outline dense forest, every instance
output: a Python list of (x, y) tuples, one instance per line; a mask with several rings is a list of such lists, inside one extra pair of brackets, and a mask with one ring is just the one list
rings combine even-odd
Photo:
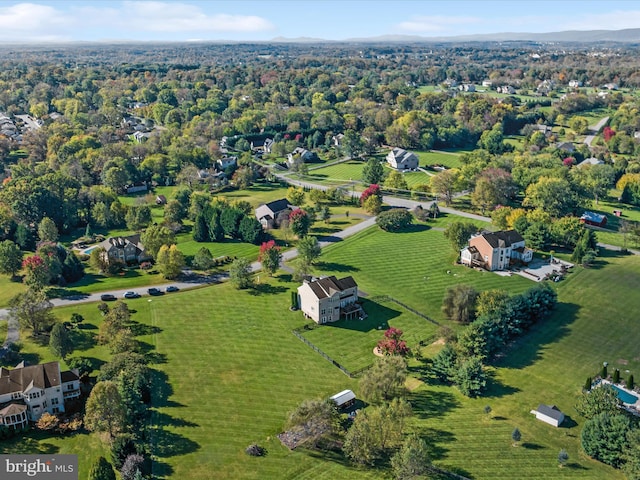
[[(382, 145), (419, 149), (481, 149), (467, 155), (456, 179), (456, 189), (473, 189), (487, 169), (499, 169), (516, 182), (515, 189), (524, 193), (542, 177), (561, 177), (573, 190), (574, 204), (563, 205), (551, 214), (562, 215), (575, 210), (580, 196), (597, 198), (597, 192), (585, 192), (592, 183), (562, 167), (567, 153), (554, 148), (554, 141), (585, 133), (587, 124), (572, 122), (573, 131), (545, 137), (532, 126), (541, 124), (558, 125), (581, 112), (601, 108), (616, 109), (608, 143), (589, 149), (581, 144), (571, 156), (575, 163), (593, 155), (611, 163), (613, 153), (621, 156), (621, 161), (606, 168), (607, 187), (626, 173), (627, 197), (637, 201), (637, 161), (638, 99), (619, 90), (597, 95), (601, 85), (614, 84), (628, 92), (640, 83), (637, 48), (544, 45), (518, 43), (503, 45), (423, 45), (320, 44), (154, 45), (24, 47), (0, 53), (0, 110), (3, 114), (0, 154), (5, 180), (0, 197), (0, 235), (13, 240), (19, 227), (32, 230), (45, 216), (53, 219), (60, 232), (88, 224), (124, 224), (125, 214), (116, 197), (129, 186), (146, 182), (192, 184), (198, 169), (208, 168), (227, 153), (220, 143), (241, 153), (237, 172), (228, 172), (232, 182), (247, 184), (265, 173), (248, 155), (252, 143), (271, 136), (274, 140), (273, 157), (283, 157), (297, 145), (337, 157), (332, 138), (344, 133), (341, 152), (357, 158), (372, 154)], [(531, 95), (525, 102), (517, 96), (501, 98), (444, 88), (423, 92), (420, 86), (489, 80), (493, 86), (512, 85)], [(525, 133), (525, 147), (517, 150), (503, 141), (505, 135)], [(553, 85), (564, 86), (571, 80), (585, 86), (560, 97)], [(495, 206), (499, 201), (483, 202), (483, 209)], [(552, 85), (541, 95), (540, 85)], [(535, 194), (528, 205), (536, 206)]]

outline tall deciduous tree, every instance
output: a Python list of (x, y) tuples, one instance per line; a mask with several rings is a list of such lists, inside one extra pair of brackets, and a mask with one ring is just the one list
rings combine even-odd
[(116, 383), (111, 381), (101, 381), (94, 386), (87, 401), (84, 420), (85, 425), (90, 431), (105, 432), (109, 434), (111, 438), (115, 437), (117, 433), (125, 430), (125, 411), (120, 393)]
[(388, 404), (362, 410), (356, 417), (353, 424), (347, 433), (344, 444), (344, 453), (356, 463), (372, 465), (378, 460), (400, 445), (407, 420), (412, 414), (410, 405), (405, 400), (395, 399)]
[(270, 241), (262, 243), (258, 259), (261, 263), (264, 270), (271, 276), (278, 270), (282, 256), (279, 248), (272, 239)]
[(431, 466), (431, 461), (429, 457), (429, 450), (424, 440), (417, 435), (412, 434), (405, 439), (400, 449), (391, 459), (391, 464), (396, 480), (412, 480), (418, 478), (427, 477)]
[(179, 276), (185, 264), (185, 259), (183, 253), (179, 250), (175, 244), (170, 245), (172, 246), (162, 245), (157, 255), (156, 263), (159, 270), (166, 279), (174, 279)]
[(305, 196), (305, 191), (300, 187), (288, 187), (286, 197), (290, 204), (295, 206), (299, 206), (303, 205)]
[(587, 455), (609, 465), (619, 469), (623, 462), (623, 453), (629, 446), (628, 438), (627, 436), (632, 429), (632, 423), (628, 416), (623, 414), (612, 414), (605, 412), (593, 417), (585, 422), (581, 435), (581, 445)]
[(234, 284), (237, 289), (245, 289), (251, 287), (253, 284), (253, 280), (251, 268), (251, 262), (246, 258), (237, 258), (231, 265), (229, 274), (231, 282)]
[(468, 323), (475, 318), (475, 309), (478, 293), (472, 286), (459, 284), (449, 288), (445, 294), (442, 307), (443, 312), (451, 320), (462, 323)]
[(557, 218), (565, 216), (577, 210), (580, 205), (580, 200), (571, 185), (566, 179), (557, 177), (541, 177), (537, 182), (528, 186), (526, 190), (526, 196), (522, 205), (540, 208), (547, 212), (553, 217)]
[(54, 221), (48, 217), (43, 217), (38, 226), (38, 234), (40, 241), (45, 242), (57, 242), (59, 234), (58, 229)]
[(403, 395), (405, 391), (404, 384), (407, 374), (407, 365), (405, 360), (399, 356), (387, 356), (381, 358), (368, 370), (364, 374), (360, 382), (360, 390), (363, 397), (372, 403), (381, 403)]
[(602, 385), (580, 395), (575, 407), (578, 413), (585, 418), (590, 419), (602, 413), (607, 413), (613, 415), (618, 413), (621, 402), (615, 389), (609, 385)]
[(25, 283), (31, 288), (37, 290), (41, 290), (48, 285), (51, 279), (51, 273), (48, 265), (42, 257), (38, 255), (34, 255), (24, 258), (22, 266), (25, 271), (24, 283)]
[(321, 250), (320, 246), (316, 237), (307, 236), (300, 239), (297, 244), (298, 255), (301, 261), (302, 261), (309, 265), (313, 265), (318, 258), (319, 258), (321, 254)]
[(13, 278), (20, 269), (22, 265), (22, 252), (19, 247), (19, 246), (10, 240), (5, 240), (0, 243), (0, 273), (9, 275)]
[(164, 226), (160, 225), (151, 225), (140, 235), (140, 240), (145, 248), (145, 252), (149, 253), (155, 260), (162, 246), (167, 246), (176, 243), (176, 236), (171, 230)]
[(459, 171), (456, 169), (450, 169), (441, 172), (431, 178), (430, 182), (432, 193), (438, 196), (439, 200), (443, 200), (448, 207), (450, 205), (454, 194), (459, 188)]
[(26, 291), (17, 295), (10, 300), (10, 308), (9, 313), (12, 317), (17, 319), (23, 328), (28, 328), (32, 330), (34, 334), (38, 334), (45, 330), (55, 322), (55, 318), (52, 312), (53, 305), (49, 300), (45, 292), (41, 290), (37, 290), (29, 287)]
[(445, 228), (444, 235), (448, 240), (453, 250), (458, 253), (468, 243), (470, 236), (478, 231), (478, 227), (474, 224), (470, 222), (455, 221), (451, 223)]
[(292, 232), (299, 238), (306, 236), (309, 230), (311, 225), (311, 221), (307, 212), (301, 209), (298, 209), (291, 212), (289, 216), (289, 226)]

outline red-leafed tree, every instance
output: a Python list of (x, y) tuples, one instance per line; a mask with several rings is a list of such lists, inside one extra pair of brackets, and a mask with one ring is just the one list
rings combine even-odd
[(25, 272), (24, 282), (31, 287), (37, 290), (43, 289), (50, 282), (50, 271), (48, 265), (42, 257), (38, 255), (34, 255), (24, 258), (22, 266), (26, 273)]
[(258, 258), (262, 265), (263, 270), (271, 276), (278, 270), (282, 256), (280, 252), (280, 247), (277, 246), (274, 240), (271, 240), (267, 242), (263, 242), (260, 248), (259, 256)]
[(612, 137), (616, 135), (616, 131), (612, 129), (608, 126), (605, 126), (603, 130), (603, 136), (606, 142), (608, 142)]
[(385, 338), (379, 341), (377, 347), (384, 355), (399, 355), (403, 356), (409, 354), (409, 349), (405, 341), (401, 339), (404, 331), (393, 327), (388, 328), (384, 334)]
[(311, 225), (311, 221), (308, 215), (303, 209), (298, 209), (291, 212), (289, 216), (289, 225), (292, 232), (299, 238), (306, 236), (308, 232)]
[(368, 188), (363, 191), (360, 198), (360, 203), (362, 206), (369, 197), (374, 196), (382, 197), (382, 194), (380, 190), (380, 186), (377, 184), (371, 184)]
[(567, 157), (563, 159), (563, 165), (567, 167), (571, 167), (576, 164), (576, 159), (573, 157)]

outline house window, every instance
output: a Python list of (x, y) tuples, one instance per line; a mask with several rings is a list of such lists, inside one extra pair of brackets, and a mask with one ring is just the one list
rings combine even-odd
[(73, 390), (73, 384), (68, 384), (67, 386), (67, 390)]
[(322, 309), (321, 312), (321, 314), (325, 314), (326, 313), (326, 309)]
[(53, 413), (56, 414), (60, 412), (58, 411), (60, 411), (58, 407), (54, 407), (53, 409)]
[(51, 401), (52, 405), (57, 405), (59, 403), (59, 399), (57, 397), (53, 397)]

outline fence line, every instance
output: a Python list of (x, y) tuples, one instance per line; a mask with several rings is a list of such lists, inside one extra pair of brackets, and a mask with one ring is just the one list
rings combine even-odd
[(314, 344), (302, 336), (297, 329), (293, 329), (292, 333), (319, 354), (338, 368), (344, 373), (351, 378), (355, 377), (370, 367), (368, 366), (355, 372), (351, 372), (339, 363), (324, 352)]
[(375, 301), (387, 301), (395, 303), (400, 306), (409, 311), (420, 317), (437, 326), (442, 326), (440, 323), (425, 314), (394, 298), (390, 296), (386, 295), (371, 297), (370, 300)]

